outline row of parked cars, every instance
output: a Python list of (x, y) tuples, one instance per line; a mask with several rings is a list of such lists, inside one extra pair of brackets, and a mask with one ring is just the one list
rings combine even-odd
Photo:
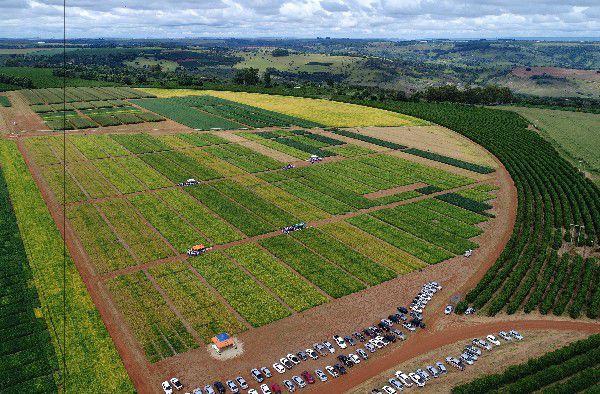
[[(438, 361), (432, 365), (428, 365), (424, 368), (420, 368), (413, 372), (405, 373), (401, 371), (397, 371), (394, 377), (388, 379), (388, 384), (384, 385), (381, 389), (373, 389), (371, 394), (394, 394), (406, 388), (415, 387), (424, 387), (429, 380), (434, 379), (447, 374), (448, 372), (443, 362)], [(494, 334), (487, 335), (485, 339), (476, 338), (470, 343), (466, 345), (462, 353), (458, 358), (452, 356), (446, 357), (445, 363), (459, 370), (463, 371), (466, 365), (473, 365), (478, 359), (484, 351), (489, 351), (502, 344), (500, 338), (507, 342), (514, 339), (518, 340), (522, 340), (523, 336), (514, 329), (508, 332), (500, 331), (497, 338)]]
[[(345, 336), (333, 335), (332, 340), (314, 343), (312, 346), (300, 351), (289, 353), (273, 363), (272, 368), (277, 374), (283, 374), (290, 370), (295, 369), (304, 361), (315, 360), (338, 353), (333, 362), (321, 369), (316, 369), (313, 373), (305, 370), (283, 381), (281, 387), (278, 383), (274, 383), (269, 386), (266, 381), (274, 376), (269, 367), (253, 368), (250, 372), (251, 377), (259, 384), (259, 388), (262, 394), (274, 394), (281, 393), (283, 388), (290, 392), (303, 388), (318, 381), (324, 382), (331, 378), (335, 378), (348, 373), (348, 369), (369, 358), (369, 353), (373, 353), (399, 340), (404, 342), (406, 335), (398, 328), (401, 326), (412, 332), (420, 327), (425, 328), (423, 321), (422, 310), (434, 293), (442, 287), (436, 282), (430, 282), (425, 284), (411, 305), (410, 310), (403, 306), (399, 306), (395, 312), (373, 325)], [(258, 390), (250, 388), (248, 383), (241, 375), (234, 379), (228, 380), (224, 383), (219, 381), (194, 389), (192, 394), (223, 394), (227, 392), (238, 393), (242, 390), (248, 390), (248, 394), (257, 394)], [(183, 386), (176, 377), (162, 383), (165, 394), (173, 394), (173, 386), (177, 390), (181, 390)], [(341, 354), (343, 350), (348, 350), (348, 354)]]

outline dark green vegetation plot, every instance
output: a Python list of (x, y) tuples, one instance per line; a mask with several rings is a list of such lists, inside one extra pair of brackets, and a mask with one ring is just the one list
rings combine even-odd
[[(547, 279), (559, 274), (555, 270), (556, 259), (550, 249), (558, 250), (564, 243), (583, 245), (597, 244), (600, 231), (600, 191), (594, 183), (584, 177), (570, 164), (557, 153), (550, 143), (528, 128), (528, 123), (517, 114), (498, 110), (449, 104), (403, 103), (387, 103), (384, 107), (434, 122), (459, 132), (487, 149), (505, 165), (516, 185), (518, 196), (518, 205), (516, 223), (512, 236), (501, 255), (476, 287), (466, 295), (466, 300), (458, 304), (457, 311), (462, 311), (469, 305), (484, 309), (487, 314), (494, 315), (503, 310), (513, 313), (527, 305), (525, 312), (538, 308), (544, 298), (555, 298), (546, 302), (547, 306), (556, 304), (559, 308), (555, 312), (570, 311), (576, 318), (584, 309), (590, 316), (597, 316), (599, 304), (597, 286), (590, 286), (587, 282), (597, 283), (597, 273), (589, 273), (597, 263), (581, 268), (561, 268), (576, 275), (577, 279), (574, 285), (565, 280), (558, 289), (546, 289)], [(574, 229), (573, 224), (582, 226)]]
[(3, 382), (0, 391), (5, 392), (15, 391), (30, 392), (56, 392), (55, 374), (58, 374), (57, 360), (45, 320), (40, 316), (36, 316), (36, 312), (41, 314), (37, 291), (34, 285), (27, 258), (2, 171), (0, 167), (0, 331), (0, 372)]
[(0, 107), (10, 107), (11, 105), (10, 100), (5, 96), (0, 96)]
[(226, 129), (238, 129), (250, 127), (286, 126), (295, 125), (303, 127), (315, 127), (320, 125), (313, 122), (271, 111), (211, 96), (187, 96), (189, 97), (166, 98), (147, 100), (134, 100), (133, 102), (138, 105), (192, 128), (206, 130), (215, 128)]
[(405, 151), (407, 153), (422, 157), (454, 166), (457, 167), (462, 168), (479, 173), (485, 174), (494, 172), (494, 169), (484, 166), (478, 165), (457, 159), (438, 154), (431, 152), (429, 152), (414, 148), (410, 148)]
[(458, 394), (477, 394), (503, 392), (508, 393), (531, 393), (535, 392), (556, 393), (598, 392), (592, 388), (597, 386), (600, 381), (600, 369), (598, 365), (600, 358), (600, 334), (590, 336), (586, 339), (575, 342), (549, 353), (521, 364), (509, 367), (503, 373), (482, 376), (469, 383), (454, 387), (451, 393)]

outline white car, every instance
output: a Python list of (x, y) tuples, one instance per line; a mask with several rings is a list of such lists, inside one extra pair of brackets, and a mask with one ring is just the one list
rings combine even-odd
[(259, 394), (257, 390), (253, 388), (249, 389), (247, 394)]
[(383, 386), (382, 389), (386, 394), (395, 394), (396, 392), (396, 390), (391, 387), (386, 385), (387, 386)]
[(359, 357), (355, 354), (352, 353), (347, 356), (355, 363), (353, 364), (359, 364), (361, 361), (360, 357)]
[(518, 332), (516, 330), (513, 330), (509, 331), (509, 334), (515, 338), (515, 339), (519, 340), (523, 340), (523, 336)]
[(331, 343), (327, 341), (323, 342), (323, 344), (327, 349), (328, 349), (331, 354), (335, 353), (335, 349)]
[(309, 348), (305, 350), (305, 351), (310, 358), (314, 360), (317, 360), (319, 357), (316, 351), (312, 349)]
[(347, 345), (344, 339), (338, 335), (334, 335), (333, 338), (337, 344), (341, 349), (346, 349), (347, 347)]
[(315, 369), (315, 374), (318, 378), (320, 381), (324, 382), (328, 380), (327, 376), (322, 370), (318, 369), (316, 371)]
[(447, 374), (448, 372), (446, 368), (445, 367), (442, 362), (439, 361), (435, 363), (436, 367), (437, 367), (441, 374)]
[(413, 332), (417, 329), (410, 323), (404, 323), (403, 326), (404, 327), (408, 330), (412, 332)]
[(507, 341), (511, 341), (512, 339), (513, 338), (504, 331), (500, 331), (499, 334), (500, 337)]
[(423, 378), (419, 375), (415, 373), (411, 372), (409, 375), (410, 379), (419, 387), (423, 387), (425, 386), (425, 382)]
[(340, 375), (338, 373), (332, 366), (328, 365), (325, 367), (326, 371), (333, 377), (336, 378)]
[(463, 354), (460, 355), (460, 360), (461, 360), (465, 363), (469, 365), (473, 365), (474, 363), (473, 359), (468, 355), (463, 353)]
[(245, 390), (248, 389), (248, 385), (244, 378), (240, 376), (236, 378), (236, 381), (241, 388)]
[(306, 382), (300, 377), (296, 375), (295, 374), (292, 378), (292, 381), (301, 388), (303, 388), (306, 386)]
[(492, 349), (491, 345), (488, 343), (480, 339), (476, 338), (472, 341), (473, 344), (483, 349), (488, 350), (488, 351)]
[(384, 347), (384, 344), (380, 341), (374, 340), (376, 339), (372, 339), (367, 342), (378, 349), (380, 349)]
[(272, 393), (267, 384), (262, 384), (260, 387), (261, 390), (263, 394), (270, 394)]
[(270, 370), (266, 367), (262, 367), (260, 370), (266, 378), (271, 378), (272, 376), (272, 374)]
[(486, 339), (491, 343), (495, 345), (496, 346), (500, 346), (501, 344), (501, 343), (495, 336), (490, 334), (491, 335), (487, 335)]
[(170, 379), (171, 386), (172, 385), (178, 390), (184, 389), (182, 388), (184, 387), (183, 385), (179, 380), (178, 378), (174, 377)]
[(164, 381), (163, 383), (162, 381), (162, 387), (165, 393), (166, 394), (172, 394), (173, 392), (173, 390), (171, 386), (168, 381)]
[(292, 354), (287, 354), (286, 356), (288, 360), (289, 360), (296, 365), (300, 363), (300, 360), (296, 355)]
[(445, 315), (449, 315), (451, 314), (453, 310), (453, 306), (451, 305), (447, 305), (444, 311)]
[(272, 365), (275, 371), (281, 374), (285, 373), (286, 369), (285, 368), (282, 364), (276, 362)]
[(226, 384), (232, 393), (239, 393), (239, 390), (236, 384), (231, 380), (227, 380), (226, 383)]
[(413, 384), (409, 376), (401, 371), (397, 371), (395, 374), (396, 378), (399, 379), (402, 384), (407, 387), (411, 387)]

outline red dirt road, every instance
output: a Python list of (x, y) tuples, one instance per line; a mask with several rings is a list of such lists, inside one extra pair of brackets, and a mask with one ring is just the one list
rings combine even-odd
[(312, 392), (326, 392), (330, 394), (343, 393), (349, 390), (370, 378), (379, 374), (399, 364), (417, 356), (447, 345), (463, 340), (482, 336), (503, 330), (515, 329), (520, 330), (555, 330), (578, 331), (592, 334), (600, 332), (600, 324), (588, 322), (574, 321), (524, 320), (520, 321), (494, 321), (473, 326), (463, 327), (455, 327), (442, 331), (422, 331), (383, 357), (378, 358), (376, 363), (369, 362), (366, 366), (360, 365), (355, 368), (347, 376), (310, 387)]

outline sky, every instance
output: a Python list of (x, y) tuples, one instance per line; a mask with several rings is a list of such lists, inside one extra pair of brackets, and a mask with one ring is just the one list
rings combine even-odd
[[(309, 38), (320, 36), (362, 38), (414, 39), (419, 38), (491, 38), (524, 37), (600, 37), (600, 0), (339, 0), (66, 0), (67, 38), (118, 38), (250, 37)], [(3, 16), (0, 22), (0, 38), (62, 38), (63, 0), (0, 0), (0, 10)]]

